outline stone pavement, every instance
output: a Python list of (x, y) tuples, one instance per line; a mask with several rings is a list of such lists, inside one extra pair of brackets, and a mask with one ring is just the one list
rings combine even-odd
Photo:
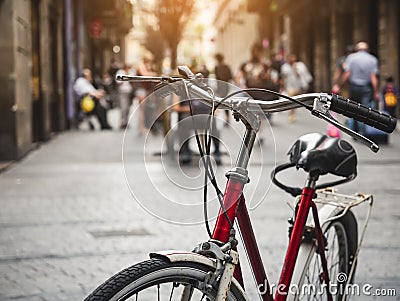
[[(160, 149), (161, 137), (153, 136), (146, 140), (130, 129), (124, 139), (123, 131), (91, 132), (82, 130), (62, 133), (9, 168), (0, 175), (0, 301), (81, 300), (98, 285), (117, 271), (147, 258), (150, 251), (165, 249), (192, 249), (194, 245), (208, 237), (202, 224), (201, 191), (187, 186), (202, 180), (196, 163), (181, 170), (168, 158), (152, 155)], [(375, 288), (395, 289), (398, 296), (400, 289), (400, 276), (399, 271), (400, 251), (399, 221), (400, 217), (399, 190), (400, 174), (400, 135), (398, 131), (391, 135), (391, 145), (383, 147), (377, 155), (355, 142), (359, 158), (359, 176), (355, 182), (344, 185), (341, 191), (348, 192), (360, 191), (375, 194), (374, 210), (360, 257), (356, 282), (362, 284), (369, 283)], [(246, 190), (256, 233), (271, 283), (276, 283), (287, 243), (287, 219), (292, 212), (285, 202), (291, 202), (291, 197), (270, 186), (269, 173), (275, 162), (283, 162), (288, 149), (299, 135), (314, 131), (325, 132), (325, 124), (299, 110), (297, 123), (287, 124), (287, 114), (275, 114), (273, 129), (275, 140), (267, 139), (262, 147), (255, 147), (250, 166), (251, 181)], [(223, 128), (222, 137), (229, 150), (223, 158), (224, 165), (216, 171), (220, 187), (224, 182), (224, 172), (228, 170), (239, 142), (234, 138), (239, 129), (236, 125), (232, 128)], [(244, 269), (250, 293), (253, 287), (249, 271)], [(353, 300), (381, 300), (375, 296), (362, 296)], [(300, 186), (304, 181), (304, 175), (292, 174)], [(215, 202), (210, 204), (210, 214), (214, 214)], [(384, 300), (400, 300), (395, 297), (380, 298)], [(366, 209), (360, 208), (361, 219)], [(182, 223), (198, 223), (183, 227)], [(195, 204), (193, 195), (199, 197)], [(125, 159), (122, 165), (122, 153)], [(267, 138), (268, 130), (264, 134)]]

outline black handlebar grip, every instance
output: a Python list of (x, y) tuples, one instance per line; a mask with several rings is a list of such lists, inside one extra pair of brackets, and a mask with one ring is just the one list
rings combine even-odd
[(393, 132), (396, 127), (397, 119), (373, 109), (369, 108), (351, 100), (343, 98), (343, 97), (333, 94), (331, 101), (330, 109), (338, 113), (354, 119), (381, 130), (389, 133)]

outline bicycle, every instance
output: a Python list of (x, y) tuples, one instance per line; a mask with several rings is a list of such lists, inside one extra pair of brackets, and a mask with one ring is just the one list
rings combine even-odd
[[(295, 208), (293, 216), (289, 220), (289, 243), (276, 294), (274, 298), (261, 258), (243, 193), (244, 186), (249, 180), (247, 168), (262, 114), (284, 111), (303, 106), (317, 117), (331, 123), (368, 146), (376, 153), (379, 148), (375, 143), (341, 125), (329, 114), (330, 110), (391, 133), (396, 128), (396, 119), (334, 94), (312, 93), (289, 97), (267, 90), (280, 98), (266, 102), (237, 94), (263, 89), (247, 89), (235, 92), (223, 98), (217, 98), (200, 75), (193, 74), (189, 68), (182, 66), (178, 68), (181, 77), (148, 77), (117, 75), (117, 81), (144, 81), (159, 82), (155, 92), (160, 98), (174, 93), (190, 100), (194, 96), (212, 107), (208, 124), (217, 108), (230, 109), (237, 121), (241, 121), (246, 128), (236, 164), (227, 174), (227, 182), (224, 193), (217, 186), (209, 157), (211, 138), (206, 135), (205, 151), (201, 146), (197, 133), (196, 139), (205, 168), (205, 179), (209, 179), (214, 187), (220, 203), (220, 207), (213, 231), (209, 227), (205, 206), (205, 223), (211, 239), (201, 243), (192, 251), (167, 251), (151, 253), (149, 260), (134, 265), (116, 274), (101, 285), (84, 300), (90, 301), (101, 300), (166, 300), (247, 300), (237, 247), (235, 223), (240, 231), (252, 272), (258, 286), (260, 299), (270, 301), (314, 299), (326, 300), (346, 300), (346, 290), (340, 289), (333, 294), (329, 288), (336, 285), (341, 289), (352, 282), (357, 262), (357, 258), (368, 221), (373, 199), (371, 195), (340, 195), (330, 187), (353, 180), (357, 174), (357, 156), (352, 146), (344, 140), (317, 134), (306, 135), (297, 140), (290, 151), (290, 162), (276, 167), (271, 174), (272, 182), (295, 197)], [(308, 179), (304, 188), (290, 187), (277, 180), (276, 174), (294, 167), (308, 172)], [(357, 221), (350, 208), (366, 202), (370, 205), (366, 221), (360, 239), (358, 239)], [(319, 291), (309, 294), (289, 290), (294, 286), (298, 288), (308, 284), (313, 285)], [(317, 185), (319, 177), (326, 174), (332, 174), (342, 178), (333, 182)]]

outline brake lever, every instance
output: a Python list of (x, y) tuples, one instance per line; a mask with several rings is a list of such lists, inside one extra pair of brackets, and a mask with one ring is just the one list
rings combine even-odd
[(331, 124), (335, 126), (345, 133), (369, 147), (375, 153), (379, 151), (379, 146), (371, 140), (352, 130), (339, 123), (329, 112), (330, 104), (330, 99), (328, 93), (321, 93), (320, 96), (314, 99), (313, 109), (312, 109), (311, 113), (315, 116), (326, 121)]
[(205, 80), (203, 74), (199, 73), (195, 74), (191, 71), (189, 67), (185, 66), (178, 66), (178, 73), (184, 78), (189, 80), (195, 84), (199, 87), (203, 89), (207, 89), (208, 87), (204, 80)]

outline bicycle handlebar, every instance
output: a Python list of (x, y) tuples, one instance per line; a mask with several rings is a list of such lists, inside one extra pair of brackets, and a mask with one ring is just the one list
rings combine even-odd
[[(367, 107), (353, 101), (334, 94), (330, 95), (330, 102), (329, 109), (335, 112), (354, 119), (381, 130), (389, 133), (393, 132), (396, 127), (397, 119), (376, 110)], [(290, 100), (289, 99), (281, 98), (271, 101), (266, 101), (247, 98), (247, 109), (251, 111), (253, 109), (258, 111), (260, 107), (264, 113), (270, 113), (288, 110), (301, 107), (301, 105)], [(306, 93), (291, 97), (305, 104), (312, 104), (315, 100), (315, 99), (320, 97), (320, 93)], [(243, 102), (243, 97), (232, 97), (230, 100), (231, 105), (227, 107), (232, 109), (232, 104)], [(201, 97), (206, 97), (206, 91), (200, 88), (193, 90), (193, 92)], [(210, 96), (208, 94), (209, 100), (211, 100)]]
[[(265, 113), (270, 113), (284, 111), (301, 107), (302, 105), (314, 104), (314, 108), (310, 110), (316, 115), (332, 123), (339, 124), (332, 119), (328, 112), (330, 110), (364, 123), (389, 133), (393, 132), (396, 127), (397, 119), (373, 109), (367, 107), (353, 101), (334, 94), (316, 93), (311, 93), (298, 95), (290, 98), (297, 100), (297, 102), (285, 98), (269, 101), (257, 100), (250, 97), (238, 96), (233, 96), (227, 99), (217, 97), (210, 93), (210, 88), (199, 78), (191, 73), (186, 76), (188, 67), (183, 74), (186, 78), (168, 77), (164, 76), (158, 77), (140, 76), (120, 75), (116, 74), (116, 80), (123, 81), (158, 82), (163, 86), (171, 82), (170, 89), (164, 90), (160, 88), (159, 97), (165, 97), (173, 93), (179, 94), (180, 86), (184, 86), (192, 93), (199, 97), (201, 101), (209, 105), (214, 102), (219, 108), (240, 111), (244, 106), (247, 111), (258, 111), (261, 109)], [(316, 101), (320, 102), (316, 110)]]
[[(242, 106), (245, 106), (247, 110), (252, 111), (260, 111), (260, 109), (265, 113), (271, 113), (285, 111), (301, 107), (301, 104), (296, 103), (289, 99), (284, 98), (280, 98), (276, 100), (267, 101), (254, 99), (249, 96), (248, 97), (242, 96), (233, 96), (225, 100), (222, 98), (210, 95), (208, 91), (192, 83), (188, 83), (188, 89), (194, 94), (199, 97), (204, 103), (208, 103), (210, 106), (210, 103), (215, 102), (219, 108), (224, 109), (236, 110)], [(292, 97), (291, 98), (295, 99), (303, 103), (307, 104), (311, 104), (315, 101), (313, 100), (321, 94), (318, 93), (310, 93), (306, 94), (303, 94)]]

